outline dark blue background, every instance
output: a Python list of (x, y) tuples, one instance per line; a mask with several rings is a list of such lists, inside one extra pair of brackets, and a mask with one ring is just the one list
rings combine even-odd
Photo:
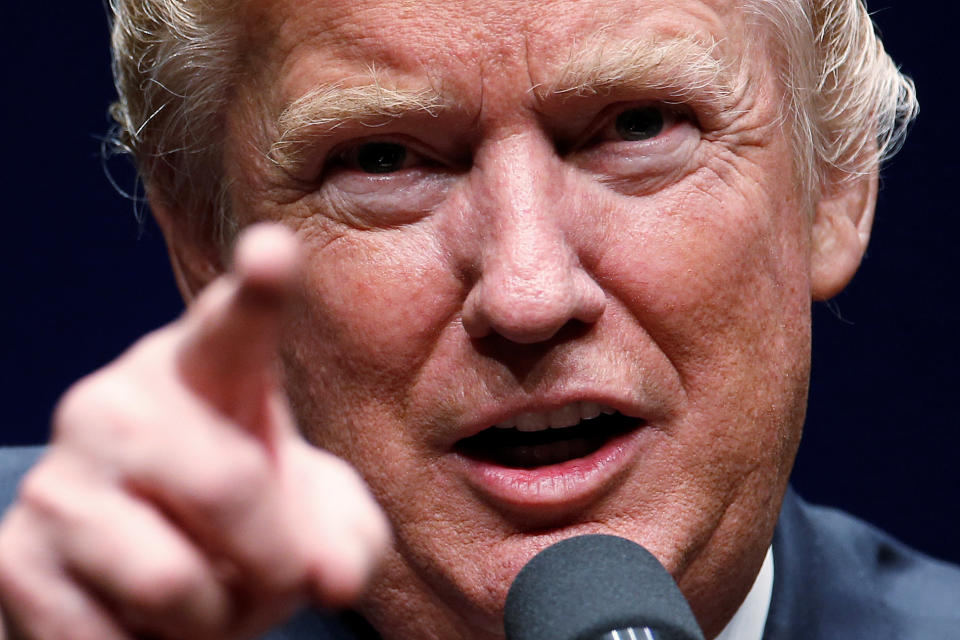
[[(960, 562), (960, 519), (956, 507), (959, 496), (956, 369), (960, 348), (957, 320), (957, 222), (954, 194), (958, 181), (954, 47), (958, 10), (953, 2), (877, 0), (871, 5), (893, 56), (918, 83), (922, 114), (904, 150), (885, 172), (873, 240), (860, 273), (830, 309), (820, 304), (815, 313), (814, 368), (808, 424), (793, 483), (812, 500), (839, 505), (876, 523), (917, 547)], [(112, 359), (141, 334), (175, 317), (182, 308), (166, 264), (161, 238), (153, 224), (136, 220), (141, 207), (117, 195), (106, 180), (99, 157), (100, 138), (108, 127), (107, 106), (112, 96), (106, 21), (98, 2), (57, 1), (50, 3), (7, 2), (3, 66), (5, 141), (3, 159), (3, 233), (4, 287), (1, 443), (44, 441), (54, 401), (72, 381)], [(133, 189), (133, 176), (122, 160), (109, 165), (123, 188)]]

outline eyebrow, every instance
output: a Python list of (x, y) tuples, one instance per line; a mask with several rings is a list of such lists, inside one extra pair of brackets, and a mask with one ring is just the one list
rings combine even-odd
[(535, 87), (534, 92), (542, 102), (553, 96), (587, 96), (608, 94), (618, 90), (653, 91), (679, 102), (707, 102), (722, 110), (731, 108), (741, 87), (731, 63), (719, 57), (718, 42), (705, 43), (691, 35), (668, 38), (638, 38), (613, 42), (602, 37), (602, 33), (590, 38), (560, 66), (554, 82)]
[[(553, 97), (605, 95), (619, 90), (654, 91), (679, 102), (692, 101), (710, 103), (718, 112), (732, 108), (738, 87), (730, 65), (718, 58), (716, 42), (708, 45), (692, 36), (668, 38), (640, 38), (610, 42), (601, 32), (590, 38), (560, 66), (552, 83), (536, 85), (531, 90), (541, 103)], [(451, 106), (451, 99), (433, 87), (407, 88), (387, 86), (375, 69), (370, 68), (367, 75), (321, 85), (290, 103), (276, 119), (277, 137), (270, 147), (269, 156), (280, 168), (294, 168), (303, 161), (302, 156), (310, 141), (328, 135), (338, 128), (347, 125), (378, 127), (415, 113), (436, 117)]]
[(349, 124), (358, 124), (369, 127), (380, 127), (388, 121), (419, 112), (434, 117), (448, 104), (443, 95), (432, 87), (424, 87), (416, 89), (386, 87), (377, 77), (371, 69), (370, 79), (364, 84), (356, 86), (346, 86), (342, 81), (321, 85), (295, 100), (284, 109), (276, 120), (277, 137), (270, 148), (269, 157), (280, 166), (296, 165), (304, 145), (310, 140), (330, 133), (342, 126)]

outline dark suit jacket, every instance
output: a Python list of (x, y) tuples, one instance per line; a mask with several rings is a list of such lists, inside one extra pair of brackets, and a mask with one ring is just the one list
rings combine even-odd
[[(773, 596), (763, 640), (960, 640), (960, 567), (934, 560), (907, 547), (865, 523), (836, 510), (808, 505), (791, 491), (786, 496), (773, 542), (774, 566)], [(315, 611), (304, 611), (260, 640), (369, 640), (377, 637), (359, 617), (333, 615)], [(19, 479), (43, 449), (39, 448), (19, 449), (0, 449), (0, 509), (5, 509), (14, 496)]]
[(763, 640), (848, 640), (960, 640), (960, 567), (935, 560), (907, 547), (871, 526), (837, 510), (808, 505), (791, 492), (787, 493), (773, 541), (774, 569), (773, 597)]

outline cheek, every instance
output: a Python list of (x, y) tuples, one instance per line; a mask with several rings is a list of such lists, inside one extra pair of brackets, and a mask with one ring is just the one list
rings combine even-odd
[(608, 239), (597, 273), (604, 278), (678, 373), (687, 397), (684, 423), (691, 425), (689, 437), (710, 445), (717, 454), (750, 457), (761, 448), (793, 439), (801, 424), (809, 363), (809, 304), (807, 222), (803, 208), (786, 191), (759, 184), (732, 184), (705, 176), (657, 201), (656, 209), (617, 218), (622, 221)]
[(774, 339), (799, 322), (805, 325), (809, 303), (807, 223), (802, 210), (788, 191), (761, 184), (732, 185), (705, 171), (669, 193), (665, 193), (649, 208), (613, 217), (618, 221), (608, 234), (603, 253), (598, 258), (598, 277), (630, 307), (632, 313), (660, 345), (697, 359), (696, 349), (703, 349), (702, 358), (727, 344), (734, 353), (761, 347), (750, 342), (761, 335)]
[(399, 421), (403, 416), (408, 396), (436, 342), (458, 308), (459, 292), (429, 234), (385, 231), (353, 231), (330, 242), (311, 246), (308, 238), (305, 244), (304, 292), (284, 339), (283, 361), (289, 392), (302, 423), (315, 431), (309, 434), (318, 444), (336, 449), (337, 425), (383, 425), (384, 421)]

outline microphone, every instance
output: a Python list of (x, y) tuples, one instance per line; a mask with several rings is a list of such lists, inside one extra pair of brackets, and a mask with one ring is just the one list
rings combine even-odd
[(704, 640), (703, 635), (686, 601), (673, 579), (656, 558), (640, 545), (619, 537), (607, 535), (583, 535), (561, 541), (541, 551), (522, 568), (511, 586), (506, 599), (504, 623), (507, 640)]

